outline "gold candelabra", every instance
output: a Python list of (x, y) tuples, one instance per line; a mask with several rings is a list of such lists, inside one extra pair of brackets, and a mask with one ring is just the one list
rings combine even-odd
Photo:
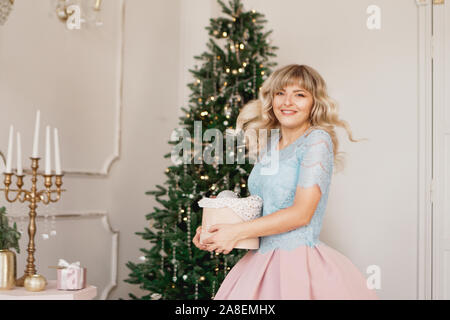
[[(11, 173), (4, 173), (4, 182), (5, 188), (1, 189), (0, 190), (5, 192), (5, 196), (7, 201), (12, 203), (18, 200), (23, 203), (26, 201), (30, 202), (29, 220), (28, 231), (29, 239), (27, 251), (28, 253), (27, 264), (23, 277), (16, 279), (16, 286), (24, 286), (25, 278), (36, 274), (35, 261), (34, 255), (35, 249), (35, 244), (34, 239), (36, 232), (36, 215), (37, 203), (41, 202), (45, 205), (59, 201), (61, 196), (61, 192), (67, 191), (65, 189), (61, 189), (63, 174), (56, 175), (54, 174), (38, 174), (39, 162), (40, 158), (35, 158), (31, 157), (31, 170), (32, 168), (31, 179), (32, 183), (31, 190), (27, 190), (23, 189), (25, 175), (19, 175)], [(45, 189), (37, 191), (37, 176), (43, 176)], [(17, 179), (16, 183), (17, 189), (10, 189), (13, 174)], [(55, 181), (56, 189), (51, 189), (53, 177), (55, 177)], [(56, 197), (52, 198), (52, 193), (56, 193)], [(15, 193), (11, 199), (9, 194), (14, 194)]]

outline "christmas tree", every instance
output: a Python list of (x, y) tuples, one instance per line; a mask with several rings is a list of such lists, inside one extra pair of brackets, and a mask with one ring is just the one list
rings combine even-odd
[[(130, 293), (131, 299), (212, 299), (227, 273), (247, 251), (234, 249), (227, 255), (200, 250), (191, 242), (197, 228), (201, 223), (202, 210), (197, 203), (203, 197), (213, 196), (224, 190), (232, 190), (240, 197), (250, 196), (246, 182), (254, 164), (248, 163), (223, 161), (216, 153), (211, 164), (202, 161), (201, 154), (195, 154), (193, 162), (191, 154), (183, 153), (183, 161), (179, 161), (166, 169), (167, 187), (156, 185), (157, 190), (145, 192), (149, 195), (153, 195), (162, 208), (154, 207), (154, 211), (146, 216), (151, 225), (136, 234), (154, 244), (151, 249), (140, 249), (143, 254), (141, 263), (128, 262), (127, 266), (131, 272), (125, 282), (138, 285), (150, 293), (140, 298)], [(196, 135), (195, 131), (201, 123), (200, 140), (203, 135), (203, 129), (217, 129), (221, 132), (232, 129), (241, 108), (250, 100), (257, 99), (260, 86), (270, 73), (271, 68), (277, 64), (269, 61), (277, 47), (270, 45), (267, 38), (272, 31), (264, 32), (264, 15), (253, 10), (245, 11), (240, 0), (231, 0), (228, 5), (218, 0), (225, 16), (210, 20), (210, 25), (206, 27), (210, 36), (207, 46), (210, 50), (194, 58), (201, 61), (201, 67), (190, 70), (195, 80), (187, 85), (191, 90), (189, 109), (181, 108), (186, 114), (180, 118), (180, 125), (191, 137)], [(228, 158), (237, 154), (237, 146), (221, 143), (222, 150)], [(179, 136), (173, 136), (169, 144), (177, 144)], [(205, 151), (212, 145), (200, 142)], [(173, 151), (164, 157), (173, 157)], [(189, 139), (189, 151), (193, 144)]]

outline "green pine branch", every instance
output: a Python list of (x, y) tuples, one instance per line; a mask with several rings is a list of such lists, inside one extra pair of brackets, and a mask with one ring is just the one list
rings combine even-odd
[(1, 207), (0, 210), (0, 250), (13, 249), (18, 253), (20, 253), (19, 242), (21, 235), (17, 228), (16, 222), (14, 222), (12, 228), (9, 224), (5, 207)]

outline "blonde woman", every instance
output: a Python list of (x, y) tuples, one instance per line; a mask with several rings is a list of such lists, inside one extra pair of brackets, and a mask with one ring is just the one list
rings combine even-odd
[[(260, 237), (260, 249), (251, 250), (230, 270), (215, 296), (215, 300), (232, 299), (378, 299), (374, 290), (368, 288), (365, 277), (348, 258), (319, 240), (323, 217), (325, 211), (333, 169), (336, 163), (340, 162), (337, 156), (338, 142), (334, 128), (338, 125), (346, 130), (351, 141), (355, 142), (347, 122), (339, 119), (336, 104), (328, 95), (325, 82), (318, 72), (309, 66), (293, 64), (279, 69), (272, 73), (262, 86), (259, 98), (244, 106), (237, 119), (237, 130), (243, 130), (278, 129), (279, 135), (270, 135), (268, 139), (257, 140), (260, 156), (253, 168), (248, 180), (249, 192), (263, 198), (263, 215), (259, 218), (237, 224), (216, 224), (208, 230), (214, 234), (199, 244), (200, 226), (192, 242), (201, 249), (228, 254), (240, 239)], [(278, 169), (272, 174), (262, 174), (262, 168), (271, 166), (271, 161), (278, 161)]]

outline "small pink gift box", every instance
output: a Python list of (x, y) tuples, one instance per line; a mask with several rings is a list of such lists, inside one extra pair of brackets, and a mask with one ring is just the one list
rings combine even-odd
[[(229, 190), (224, 191), (220, 192), (216, 198), (203, 198), (198, 202), (199, 206), (203, 208), (202, 221), (202, 232), (200, 235), (200, 243), (203, 243), (203, 240), (213, 235), (215, 233), (209, 233), (208, 230), (213, 224), (233, 224), (254, 219), (261, 215), (263, 200), (255, 194), (245, 198), (240, 198), (233, 192)], [(246, 239), (238, 241), (235, 248), (240, 249), (259, 249), (259, 237), (256, 238)]]
[(59, 261), (57, 273), (57, 290), (78, 290), (86, 288), (86, 277), (87, 269), (84, 267), (80, 267), (79, 262), (68, 264), (65, 260), (61, 259)]

